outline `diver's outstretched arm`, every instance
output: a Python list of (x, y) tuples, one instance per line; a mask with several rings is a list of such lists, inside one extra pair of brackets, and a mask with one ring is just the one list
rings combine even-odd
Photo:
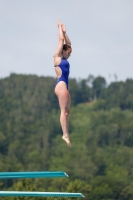
[(61, 25), (64, 37), (65, 41), (65, 43), (69, 45), (70, 47), (71, 45), (71, 43), (69, 38), (66, 32), (66, 28), (63, 24)]
[(58, 25), (59, 37), (59, 41), (58, 46), (55, 52), (54, 57), (61, 57), (62, 49), (63, 49), (64, 39), (64, 35), (62, 29), (61, 23), (62, 22), (58, 21)]

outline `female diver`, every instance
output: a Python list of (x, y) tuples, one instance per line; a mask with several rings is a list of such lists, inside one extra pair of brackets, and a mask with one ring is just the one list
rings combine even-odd
[(66, 33), (66, 29), (64, 25), (59, 21), (58, 22), (59, 40), (57, 49), (56, 50), (54, 56), (54, 61), (55, 71), (58, 79), (55, 86), (55, 94), (57, 95), (61, 112), (60, 117), (60, 121), (63, 133), (62, 139), (66, 142), (68, 146), (71, 146), (68, 129), (68, 118), (70, 111), (70, 95), (68, 89), (68, 84), (69, 70), (70, 66), (67, 60), (69, 58), (72, 51), (71, 44), (70, 40)]

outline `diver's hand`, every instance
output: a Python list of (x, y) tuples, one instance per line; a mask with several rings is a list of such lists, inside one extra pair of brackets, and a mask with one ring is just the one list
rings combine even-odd
[(66, 34), (66, 28), (64, 24), (61, 24), (61, 27), (64, 34)]

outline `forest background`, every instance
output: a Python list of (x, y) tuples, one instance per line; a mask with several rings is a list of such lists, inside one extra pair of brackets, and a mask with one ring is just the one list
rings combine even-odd
[[(0, 190), (41, 191), (76, 192), (80, 192), (84, 194), (87, 200), (133, 200), (133, 119), (133, 79), (128, 79), (124, 82), (114, 81), (107, 85), (105, 78), (100, 76), (94, 78), (91, 74), (87, 79), (70, 79), (69, 89), (71, 94), (71, 109), (69, 121), (70, 139), (71, 137), (72, 147), (68, 148), (64, 141), (61, 139), (62, 133), (59, 120), (60, 112), (57, 98), (54, 93), (54, 87), (56, 79), (52, 77), (40, 77), (33, 75), (20, 75), (12, 73), (9, 77), (0, 79), (0, 172), (21, 171), (64, 171), (69, 174), (69, 178), (30, 179), (8, 180), (0, 180)], [(3, 199), (14, 200), (24, 199), (31, 200), (29, 199), (47, 200), (52, 198), (40, 197), (33, 198), (29, 197), (6, 197)], [(58, 200), (64, 199), (62, 198), (55, 198)], [(69, 200), (72, 198), (66, 198)]]

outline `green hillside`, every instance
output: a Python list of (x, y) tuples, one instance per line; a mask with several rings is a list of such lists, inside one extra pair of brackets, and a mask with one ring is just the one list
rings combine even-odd
[[(70, 79), (70, 90), (72, 103), (69, 121), (70, 136), (72, 144), (70, 149), (61, 138), (62, 132), (59, 121), (60, 112), (57, 99), (54, 93), (54, 85), (56, 80), (52, 77), (42, 77), (11, 74), (11, 76), (0, 80), (0, 171), (64, 171), (69, 174), (69, 178), (37, 179), (1, 180), (0, 183), (1, 190), (47, 191), (70, 192), (81, 192), (85, 195), (87, 200), (133, 200), (133, 119), (133, 80), (131, 79), (124, 82), (114, 82), (109, 85), (106, 84), (106, 80), (102, 77), (91, 78), (80, 80)], [(9, 197), (4, 199), (12, 200), (27, 199), (45, 199), (47, 200), (52, 198)], [(55, 198), (60, 200), (64, 198)], [(69, 200), (73, 198), (66, 198)]]

